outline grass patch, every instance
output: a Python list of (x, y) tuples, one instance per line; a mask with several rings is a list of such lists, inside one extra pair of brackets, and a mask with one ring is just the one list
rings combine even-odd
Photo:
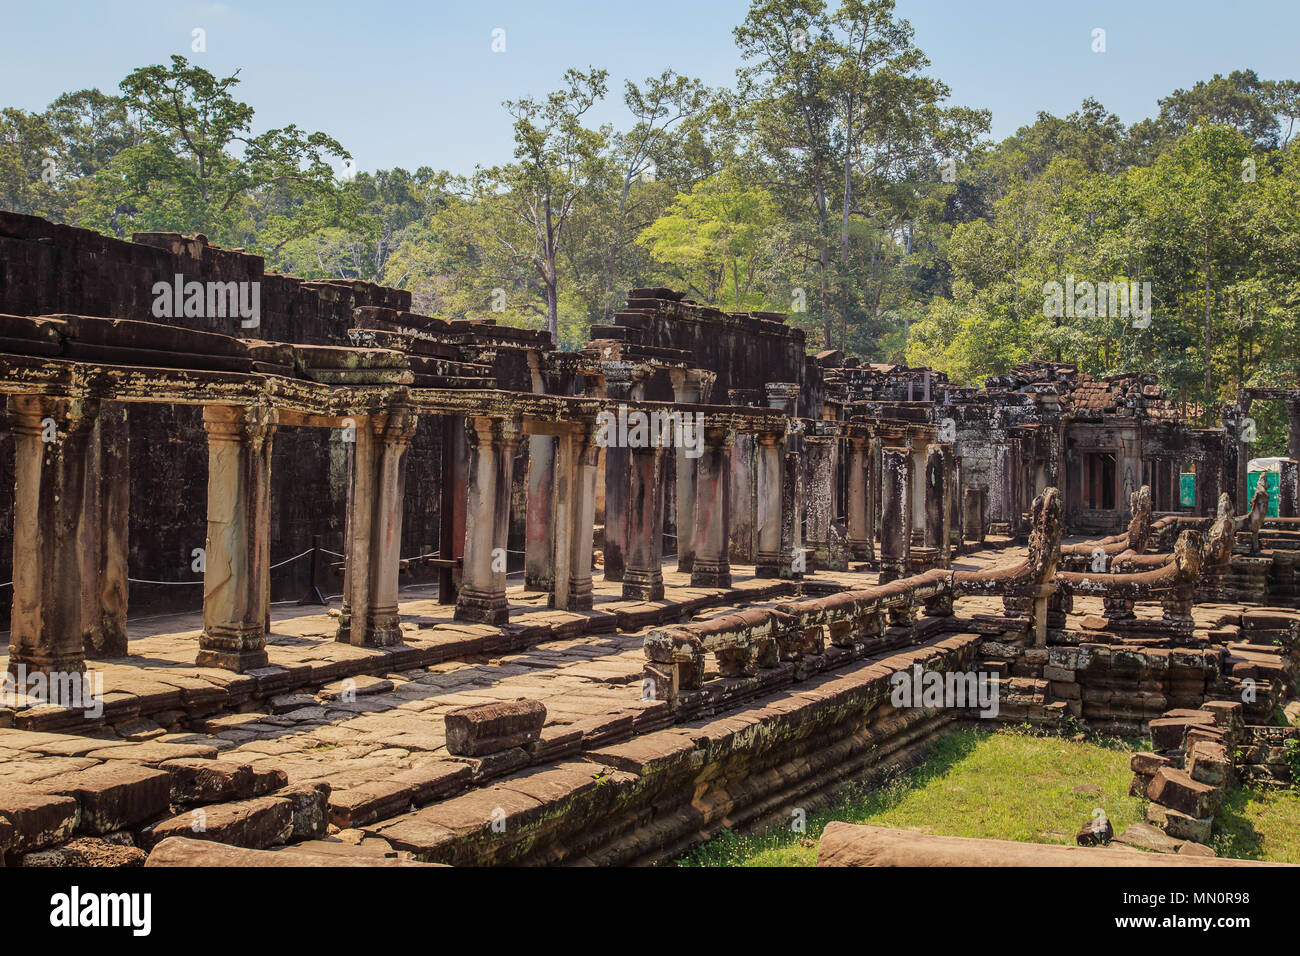
[(1216, 817), (1212, 846), (1219, 856), (1300, 864), (1300, 792), (1294, 790), (1238, 789), (1228, 792)]
[(1128, 796), (1130, 754), (1143, 745), (1112, 738), (1078, 742), (1063, 737), (974, 728), (957, 730), (937, 740), (921, 767), (876, 789), (852, 786), (831, 807), (806, 819), (806, 833), (792, 832), (788, 824), (748, 836), (726, 831), (676, 862), (682, 866), (815, 866), (817, 841), (825, 824), (833, 820), (880, 825), (947, 835), (1073, 845), (1075, 834), (1096, 808), (1104, 809), (1116, 832), (1144, 819), (1145, 800)]

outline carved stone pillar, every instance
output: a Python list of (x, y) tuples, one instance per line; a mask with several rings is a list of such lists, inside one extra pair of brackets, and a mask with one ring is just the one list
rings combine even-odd
[[(689, 456), (683, 443), (678, 442), (675, 456), (678, 572), (691, 572), (697, 543), (694, 523), (698, 459)], [(714, 377), (714, 373), (693, 369), (671, 369), (670, 374), (673, 387), (675, 403), (693, 405), (703, 402)]]
[(528, 438), (529, 452), (528, 470), (524, 589), (528, 591), (550, 591), (554, 586), (554, 569), (553, 562), (556, 531), (554, 509), (555, 501), (556, 439), (549, 435), (533, 435)]
[(355, 440), (351, 446), (345, 566), (345, 604), (336, 639), (358, 645), (389, 646), (402, 643), (398, 612), (398, 593), (406, 463), (417, 420), (409, 410), (401, 407), (386, 415), (370, 416), (356, 423)]
[(1300, 398), (1285, 401), (1288, 420), (1288, 451), (1287, 455), (1290, 459), (1300, 461)]
[(782, 567), (789, 563), (789, 556), (782, 553), (782, 465), (784, 436), (778, 433), (766, 432), (758, 436), (757, 463), (756, 577), (780, 577)]
[(86, 655), (96, 657), (122, 656), (128, 653), (127, 631), (130, 475), (127, 405), (119, 403), (103, 403), (95, 417), (88, 450), (81, 537), (84, 556), (83, 621), (86, 631)]
[(1293, 459), (1285, 459), (1281, 462), (1279, 478), (1279, 517), (1300, 517), (1300, 463)]
[(924, 546), (939, 551), (939, 566), (946, 566), (949, 549), (948, 538), (948, 486), (950, 479), (944, 447), (932, 443), (927, 450), (924, 493)]
[(20, 395), (8, 399), (15, 454), (15, 479), (13, 557), (14, 594), (11, 616), (8, 670), (17, 674), (20, 666), (28, 673), (57, 674), (83, 673), (85, 669), (86, 626), (83, 609), (83, 590), (89, 583), (81, 534), (89, 442), (99, 408), (96, 401), (50, 399), (38, 396)]
[(729, 556), (729, 534), (731, 477), (730, 470), (734, 433), (730, 428), (709, 426), (703, 429), (703, 454), (698, 461), (695, 522), (697, 541), (691, 579), (692, 586), (729, 588), (731, 584)]
[(738, 564), (756, 564), (757, 488), (757, 459), (758, 453), (756, 436), (749, 433), (736, 433), (729, 470), (731, 484), (730, 535), (730, 558)]
[(208, 518), (205, 551), (203, 627), (196, 664), (241, 672), (268, 664), (265, 643), (269, 606), (269, 569), (270, 469), (275, 420), (274, 410), (262, 407), (206, 406), (203, 414), (209, 445)]
[(962, 514), (962, 487), (963, 475), (962, 460), (960, 456), (951, 455), (952, 469), (952, 480), (948, 483), (949, 509), (948, 519), (949, 541), (954, 550), (958, 548), (962, 542), (963, 519)]
[(804, 446), (807, 463), (809, 484), (805, 493), (805, 513), (807, 544), (813, 551), (813, 569), (832, 568), (837, 562), (831, 543), (831, 527), (834, 511), (835, 476), (834, 453), (837, 437), (833, 434), (810, 434), (805, 435)]
[(781, 557), (779, 577), (791, 579), (801, 579), (806, 571), (806, 562), (802, 532), (803, 492), (803, 465), (800, 454), (790, 449), (787, 442), (782, 473), (781, 506)]
[(592, 559), (594, 524), (596, 470), (600, 449), (590, 428), (577, 425), (573, 431), (559, 438), (556, 458), (555, 503), (556, 528), (554, 569), (555, 583), (550, 603), (555, 608), (566, 610), (590, 610), (593, 604)]
[(911, 514), (912, 501), (911, 484), (912, 451), (906, 448), (885, 447), (882, 456), (882, 504), (880, 558), (881, 571), (880, 580), (884, 583), (906, 575), (912, 525)]
[(457, 598), (455, 619), (491, 624), (504, 624), (508, 619), (508, 606), (506, 598), (506, 563), (511, 479), (514, 453), (519, 437), (519, 423), (513, 420), (501, 421), (475, 416), (470, 420), (467, 435), (469, 447), (469, 477), (466, 512), (466, 532), (462, 582)]
[(870, 502), (869, 440), (864, 437), (852, 437), (850, 441), (847, 488), (848, 501), (847, 506), (848, 528), (847, 541), (851, 556), (858, 560), (870, 560), (873, 556), (873, 543), (871, 539), (870, 518), (871, 509)]
[(910, 543), (914, 546), (921, 547), (925, 546), (926, 532), (926, 485), (925, 481), (928, 443), (914, 438), (910, 443), (912, 455), (910, 474)]
[(664, 509), (664, 448), (651, 446), (630, 448), (629, 462), (628, 523), (627, 548), (622, 593), (625, 599), (657, 601), (663, 599), (662, 552)]
[[(608, 442), (604, 451), (605, 513), (603, 542), (604, 576), (607, 581), (623, 581), (626, 558), (629, 511), (628, 499), (630, 459), (630, 450), (616, 442)], [(649, 367), (620, 362), (607, 362), (600, 366), (606, 377), (606, 397), (617, 402), (640, 401), (644, 399), (645, 385), (650, 376)], [(610, 411), (616, 419), (618, 410), (615, 405)]]

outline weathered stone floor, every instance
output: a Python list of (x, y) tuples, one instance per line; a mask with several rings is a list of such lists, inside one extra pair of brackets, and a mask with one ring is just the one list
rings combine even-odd
[[(58, 733), (39, 730), (42, 708), (7, 715), (17, 726), (0, 732), (0, 784), (36, 784), (59, 775), (123, 761), (153, 767), (173, 758), (214, 759), (285, 774), (289, 787), (327, 782), (331, 822), (350, 832), (360, 828), (413, 849), (446, 842), (458, 827), (479, 828), (500, 808), (509, 813), (538, 812), (551, 798), (583, 792), (590, 781), (646, 760), (663, 762), (680, 734), (734, 732), (792, 708), (830, 699), (826, 687), (862, 688), (918, 655), (974, 652), (977, 635), (937, 633), (903, 652), (891, 651), (764, 694), (715, 717), (675, 725), (664, 701), (642, 699), (643, 639), (647, 627), (670, 620), (780, 603), (791, 594), (790, 584), (752, 577), (752, 569), (736, 568), (731, 590), (690, 588), (689, 577), (665, 566), (666, 600), (652, 605), (621, 601), (618, 585), (596, 579), (596, 610), (586, 615), (549, 610), (544, 595), (510, 589), (511, 620), (506, 629), (454, 622), (451, 608), (413, 589), (401, 606), (405, 648), (359, 648), (334, 642), (335, 618), (292, 605), (275, 607), (269, 644), (272, 667), (240, 676), (193, 665), (199, 616), (179, 615), (142, 622), (132, 641), (132, 656), (93, 663), (104, 674), (105, 714), (97, 726), (63, 726)], [(445, 745), (444, 715), (456, 707), (523, 697), (543, 702), (548, 713), (539, 744), (479, 759), (449, 755)], [(1024, 550), (1007, 545), (958, 558), (957, 567), (975, 571), (1019, 557)], [(877, 582), (872, 572), (812, 574), (807, 584), (821, 588), (862, 587)], [(958, 617), (1001, 613), (1000, 599), (972, 597), (957, 602)], [(1242, 606), (1202, 605), (1197, 608), (1198, 628), (1213, 629), (1222, 615), (1243, 610)], [(1099, 599), (1076, 600), (1070, 628), (1101, 612)], [(1159, 606), (1139, 605), (1139, 617), (1159, 617)], [(644, 626), (620, 630), (619, 621), (634, 625), (647, 616), (653, 620)], [(711, 656), (705, 671), (717, 672)]]
[[(541, 640), (527, 648), (505, 650), (500, 628), (453, 622), (452, 608), (418, 594), (401, 604), (406, 649), (357, 648), (333, 641), (335, 618), (288, 604), (274, 608), (269, 649), (273, 666), (264, 674), (240, 675), (194, 666), (198, 615), (177, 615), (144, 621), (132, 641), (132, 656), (92, 663), (104, 677), (105, 714), (95, 726), (62, 726), (55, 732), (39, 729), (41, 715), (56, 708), (39, 707), (6, 715), (10, 722), (26, 714), (29, 725), (0, 730), (0, 784), (27, 784), (121, 759), (154, 767), (174, 757), (220, 758), (286, 773), (290, 785), (323, 780), (331, 785), (331, 812), (339, 826), (359, 826), (519, 769), (518, 751), (509, 759), (451, 757), (445, 749), (443, 715), (461, 705), (529, 696), (548, 708), (542, 741), (522, 762), (543, 765), (670, 724), (666, 703), (642, 699), (643, 629), (621, 632), (610, 627), (620, 613), (653, 611), (658, 623), (694, 609), (710, 614), (787, 599), (790, 585), (752, 577), (752, 569), (737, 568), (731, 591), (690, 588), (689, 577), (665, 566), (666, 600), (648, 607), (619, 599), (619, 585), (597, 579), (597, 606), (591, 616), (547, 610), (544, 595), (511, 588), (511, 629)], [(875, 573), (851, 572), (810, 575), (820, 587), (873, 585)], [(964, 566), (979, 567), (1008, 557), (996, 550), (961, 559)], [(592, 620), (608, 632), (546, 637)], [(434, 664), (407, 666), (411, 654), (439, 655)]]

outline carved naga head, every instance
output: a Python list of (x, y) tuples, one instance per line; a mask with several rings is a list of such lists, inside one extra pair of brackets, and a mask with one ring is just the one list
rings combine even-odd
[(1235, 541), (1236, 525), (1233, 505), (1230, 496), (1223, 492), (1219, 497), (1216, 517), (1209, 530), (1205, 558), (1206, 562), (1212, 566), (1222, 566), (1227, 564), (1231, 557)]
[(1054, 573), (1060, 558), (1060, 545), (1062, 534), (1062, 508), (1059, 490), (1050, 486), (1034, 498), (1031, 510), (1033, 524), (1028, 543), (1028, 560), (1038, 581), (1048, 581)]
[(1185, 530), (1179, 536), (1174, 547), (1174, 560), (1184, 580), (1191, 580), (1196, 578), (1199, 574), (1204, 561), (1206, 546), (1205, 539), (1201, 532), (1196, 530)]
[(1128, 547), (1138, 553), (1145, 551), (1149, 540), (1152, 524), (1152, 502), (1150, 486), (1144, 485), (1130, 496), (1131, 518), (1128, 528)]

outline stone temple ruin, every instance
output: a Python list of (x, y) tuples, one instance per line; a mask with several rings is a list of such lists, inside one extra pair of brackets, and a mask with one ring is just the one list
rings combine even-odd
[[(725, 828), (755, 827), (828, 800), (851, 779), (873, 779), (915, 764), (938, 733), (982, 716), (978, 702), (894, 704), (898, 674), (981, 675), (995, 686), (997, 721), (1149, 733), (1158, 752), (1134, 755), (1134, 787), (1152, 798), (1152, 821), (1174, 843), (1205, 843), (1222, 788), (1235, 778), (1286, 785), (1285, 742), (1300, 733), (1276, 718), (1297, 708), (1300, 390), (1244, 390), (1216, 428), (1191, 427), (1149, 374), (1094, 379), (1060, 363), (1032, 362), (977, 389), (953, 386), (941, 373), (807, 353), (805, 335), (778, 313), (725, 313), (666, 289), (632, 289), (626, 307), (578, 352), (557, 351), (546, 333), (413, 314), (409, 292), (354, 281), (306, 280), (264, 272), (261, 258), (169, 233), (126, 241), (0, 212), (0, 381), (9, 413), (0, 434), (0, 527), (12, 527), (12, 547), (0, 548), (0, 610), (9, 623), (6, 693), (0, 705), (0, 845), (8, 864), (260, 863), (646, 863), (667, 860)], [(1291, 427), (1276, 519), (1261, 489), (1247, 487), (1246, 423), (1253, 402), (1283, 400)], [(253, 293), (256, 325), (232, 304)]]

